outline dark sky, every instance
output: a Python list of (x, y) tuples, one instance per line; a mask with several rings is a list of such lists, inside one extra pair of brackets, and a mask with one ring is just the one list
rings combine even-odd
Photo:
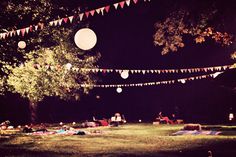
[[(89, 27), (94, 30), (97, 35), (98, 41), (93, 51), (99, 51), (102, 56), (99, 62), (100, 68), (129, 69), (161, 69), (182, 68), (205, 67), (232, 64), (234, 61), (229, 57), (235, 46), (223, 47), (210, 40), (202, 44), (195, 44), (193, 39), (189, 37), (184, 38), (186, 46), (177, 52), (161, 56), (161, 47), (155, 47), (153, 43), (154, 26), (155, 22), (162, 20), (172, 11), (181, 8), (189, 8), (197, 13), (209, 5), (213, 5), (217, 7), (220, 13), (215, 20), (215, 24), (219, 23), (218, 28), (228, 31), (233, 34), (236, 33), (236, 23), (235, 12), (232, 11), (235, 6), (233, 1), (206, 1), (186, 0), (179, 1), (171, 0), (151, 0), (151, 2), (144, 2), (140, 0), (137, 4), (131, 3), (129, 7), (125, 6), (124, 9), (115, 10), (113, 6), (109, 12), (103, 16), (97, 15), (88, 19)], [(144, 87), (123, 88), (123, 92), (118, 94), (115, 88), (97, 88), (92, 90), (89, 95), (83, 96), (81, 102), (67, 101), (69, 102), (61, 101), (55, 98), (48, 98), (39, 105), (39, 118), (43, 121), (51, 122), (60, 121), (78, 121), (87, 119), (91, 119), (93, 115), (99, 118), (110, 118), (116, 111), (124, 114), (128, 121), (136, 121), (140, 119), (152, 121), (160, 110), (165, 115), (169, 115), (174, 112), (177, 112), (178, 116), (187, 121), (196, 122), (221, 122), (227, 119), (227, 115), (231, 110), (236, 111), (234, 106), (236, 99), (235, 94), (228, 85), (232, 84), (234, 73), (230, 72), (226, 73), (214, 80), (210, 79), (194, 81), (184, 84), (178, 84)], [(146, 75), (138, 74), (131, 74), (127, 80), (123, 80), (118, 74), (113, 73), (111, 74), (100, 74), (101, 84), (133, 83), (166, 80), (174, 78), (183, 78), (190, 75), (166, 75), (150, 74)], [(2, 97), (3, 106), (1, 106), (1, 119), (6, 118), (22, 122), (24, 122), (27, 113), (25, 101), (16, 96), (11, 104), (7, 104), (7, 100), (13, 96)], [(98, 1), (89, 1), (78, 1), (76, 5), (81, 5), (90, 9), (96, 8), (108, 4), (112, 4), (117, 1), (104, 0)], [(95, 99), (98, 94), (101, 99)], [(223, 20), (226, 24), (221, 24)]]

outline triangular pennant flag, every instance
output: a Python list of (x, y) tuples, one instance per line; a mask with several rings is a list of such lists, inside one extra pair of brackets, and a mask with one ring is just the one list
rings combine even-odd
[(49, 24), (51, 26), (53, 26), (54, 22), (52, 21), (50, 21)]
[(121, 1), (119, 4), (122, 9), (124, 8), (125, 1)]
[(70, 16), (69, 19), (70, 23), (74, 22), (73, 21), (74, 16)]
[[(14, 36), (13, 35), (13, 32), (15, 31), (11, 31), (10, 33), (10, 37)], [(1, 37), (0, 36), (0, 38), (1, 38)]]
[(85, 12), (85, 14), (88, 19), (89, 15), (89, 11)]
[(80, 13), (79, 15), (80, 21), (82, 21), (84, 14), (85, 13)]
[(134, 0), (132, 1), (136, 4), (138, 1), (139, 0)]
[(144, 75), (146, 71), (144, 70), (142, 70), (142, 72)]
[(31, 29), (29, 29), (31, 33), (33, 30), (33, 26), (31, 24), (29, 28)]
[(35, 25), (35, 29), (37, 32), (38, 28), (38, 25)]
[(25, 28), (22, 28), (21, 31), (21, 35), (24, 36), (25, 34)]
[(116, 4), (113, 4), (116, 10), (118, 7), (119, 3), (114, 3)]
[(66, 24), (68, 22), (68, 18), (66, 17), (67, 18), (63, 18), (63, 20)]
[(110, 5), (109, 5), (105, 7), (105, 10), (108, 14), (110, 7)]
[(126, 0), (127, 7), (128, 6), (130, 5), (130, 0)]
[(10, 34), (8, 31), (6, 34), (6, 36), (7, 38)]
[(2, 33), (2, 38), (5, 39), (6, 37), (6, 33)]
[(99, 14), (101, 10), (99, 7), (98, 9), (96, 9), (97, 14)]
[(102, 15), (104, 15), (104, 11), (105, 7), (102, 7), (100, 8)]
[(20, 29), (19, 29), (17, 30), (16, 30), (18, 37), (20, 34)]
[(38, 24), (41, 30), (44, 28), (44, 23), (40, 23)]
[(58, 21), (59, 25), (60, 26), (61, 26), (63, 19), (59, 19)]
[(28, 28), (25, 28), (27, 35), (29, 32), (30, 27), (26, 27)]
[(56, 25), (57, 27), (58, 21), (59, 20), (54, 20), (56, 21), (53, 21), (55, 27)]
[(95, 13), (95, 10), (91, 10), (90, 13), (93, 17)]

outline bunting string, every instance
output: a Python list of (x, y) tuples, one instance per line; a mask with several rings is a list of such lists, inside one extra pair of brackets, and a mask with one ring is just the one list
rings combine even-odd
[(162, 85), (178, 83), (183, 83), (183, 84), (187, 82), (188, 81), (199, 80), (209, 78), (214, 78), (218, 76), (218, 75), (222, 73), (223, 72), (215, 72), (217, 73), (213, 73), (205, 75), (196, 76), (185, 78), (183, 78), (175, 80), (170, 80), (154, 82), (137, 83), (125, 84), (97, 84), (93, 85), (89, 84), (80, 84), (80, 87), (86, 87), (103, 88), (110, 88), (127, 87), (136, 87), (153, 86)]
[[(81, 71), (97, 73), (118, 73), (120, 74), (125, 71), (126, 72), (133, 74), (159, 74), (184, 73), (192, 73), (207, 72), (211, 72), (224, 71), (228, 69), (232, 69), (236, 67), (233, 65), (215, 66), (211, 67), (195, 68), (174, 69), (150, 69), (146, 70), (138, 69), (117, 69), (93, 68), (81, 68), (73, 67), (73, 65), (71, 65), (68, 70), (78, 71), (82, 70)], [(51, 69), (61, 69), (61, 66), (57, 66), (49, 65), (42, 66), (39, 64), (34, 64), (34, 67), (38, 69), (42, 68)], [(67, 64), (63, 67), (68, 68), (67, 65)]]
[[(131, 3), (136, 4), (141, 0), (125, 0), (123, 1), (109, 5), (86, 11), (78, 14), (79, 15), (70, 16), (66, 17), (51, 21), (47, 23), (39, 23), (35, 25), (31, 25), (27, 27), (18, 29), (17, 30), (13, 30), (0, 33), (0, 39), (4, 39), (15, 36), (20, 36), (24, 37), (27, 34), (31, 32), (33, 32), (44, 29), (45, 25), (48, 26), (61, 26), (62, 24), (73, 23), (75, 20), (77, 16), (78, 18), (78, 20), (81, 21), (87, 18), (94, 16), (95, 14), (99, 15), (103, 15), (109, 12), (112, 6), (115, 10), (119, 9), (123, 9), (125, 6), (129, 7)], [(152, 0), (143, 0), (145, 2), (149, 2)]]

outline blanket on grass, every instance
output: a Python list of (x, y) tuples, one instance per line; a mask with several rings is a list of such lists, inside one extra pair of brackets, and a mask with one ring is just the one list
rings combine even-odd
[(172, 134), (175, 135), (218, 135), (222, 132), (218, 131), (203, 130), (198, 131), (200, 130), (192, 130), (194, 131), (190, 130), (182, 130), (178, 131)]

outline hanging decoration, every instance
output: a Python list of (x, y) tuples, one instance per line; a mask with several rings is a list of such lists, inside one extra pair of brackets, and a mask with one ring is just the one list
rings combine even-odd
[(117, 92), (122, 92), (122, 87), (141, 87), (150, 86), (165, 85), (169, 84), (180, 83), (184, 84), (188, 82), (188, 81), (199, 80), (209, 78), (214, 78), (215, 73), (211, 73), (211, 74), (196, 76), (184, 78), (174, 80), (170, 80), (154, 82), (137, 83), (123, 84), (100, 84), (96, 85), (84, 84), (79, 85), (82, 87), (86, 87), (103, 88), (116, 88)]
[[(78, 68), (76, 67), (70, 68), (75, 71), (79, 71), (79, 70), (88, 72), (97, 73), (99, 72), (104, 73), (110, 73), (115, 72), (120, 74), (123, 79), (128, 78), (130, 73), (133, 74), (144, 74), (142, 75), (149, 74), (171, 74), (178, 73), (182, 74), (187, 73), (191, 74), (194, 73), (200, 73), (216, 72), (220, 72), (215, 74), (216, 75), (215, 77), (220, 74), (221, 71), (226, 71), (224, 70), (232, 69), (236, 68), (236, 65), (232, 64), (234, 65), (213, 66), (213, 67), (192, 68), (178, 69), (145, 69), (147, 70), (139, 69), (121, 69), (97, 68), (92, 68), (94, 69), (88, 68)], [(45, 67), (38, 64), (34, 64), (39, 68), (45, 68)], [(56, 66), (50, 65), (51, 68), (56, 69), (57, 69), (58, 66)]]
[(120, 76), (124, 79), (127, 79), (129, 76), (129, 70), (123, 70), (120, 75), (122, 75)]
[[(63, 17), (63, 18), (47, 22), (48, 23), (39, 23), (35, 25), (31, 25), (27, 27), (14, 30), (6, 32), (0, 33), (0, 39), (6, 39), (7, 37), (11, 37), (16, 35), (24, 37), (24, 36), (30, 32), (41, 30), (46, 26), (61, 26), (64, 22), (64, 24), (68, 23), (68, 19), (70, 23), (74, 23), (73, 22), (76, 16), (78, 16), (80, 21), (81, 21), (85, 18), (84, 15), (88, 18), (91, 16), (93, 16), (96, 14), (100, 15), (98, 14), (104, 15), (104, 13), (108, 13), (110, 10), (112, 5), (116, 11), (118, 8), (123, 9), (125, 5), (130, 6), (131, 0), (124, 0), (110, 5), (107, 5), (99, 8), (86, 11), (77, 15), (75, 15), (67, 17)], [(141, 0), (132, 0), (134, 5), (138, 3)], [(150, 1), (151, 0), (144, 0), (144, 2)]]
[(74, 37), (74, 41), (77, 47), (83, 50), (89, 50), (91, 49), (96, 45), (97, 41), (97, 37), (93, 30), (92, 30), (88, 28), (83, 28), (79, 30), (78, 30), (75, 35)]
[(21, 49), (25, 49), (26, 47), (26, 42), (24, 41), (19, 41), (18, 43), (18, 47)]
[(117, 93), (121, 93), (122, 92), (122, 88), (121, 87), (117, 87), (119, 88), (116, 88)]

